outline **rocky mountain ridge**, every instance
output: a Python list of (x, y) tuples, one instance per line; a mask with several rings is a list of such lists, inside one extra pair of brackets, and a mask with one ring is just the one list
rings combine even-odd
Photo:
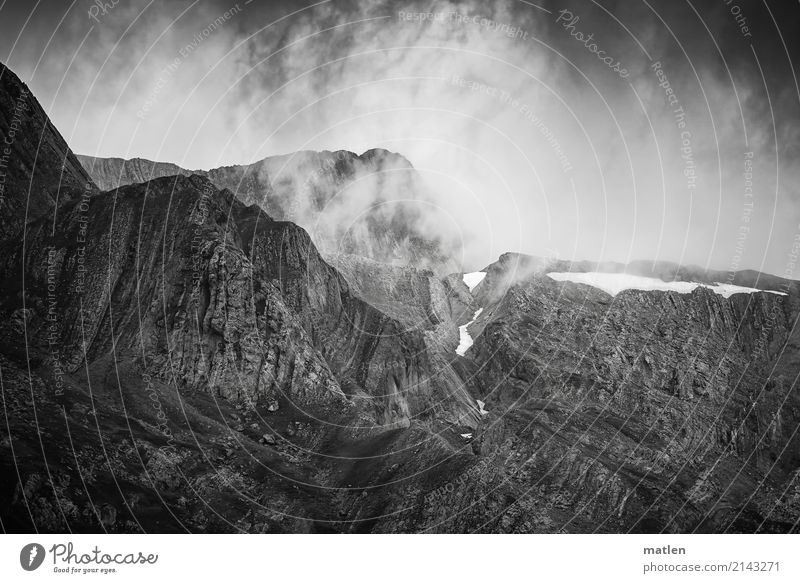
[(3, 146), (0, 150), (0, 212), (4, 220), (0, 224), (0, 240), (11, 239), (24, 231), (26, 222), (34, 220), (51, 212), (60, 202), (96, 192), (97, 188), (62, 136), (50, 121), (43, 108), (27, 86), (9, 69), (0, 62), (0, 133), (3, 137)]
[(324, 257), (340, 254), (356, 254), (389, 264), (423, 266), (442, 274), (458, 269), (450, 257), (455, 256), (455, 243), (436, 231), (437, 211), (412, 165), (401, 155), (381, 149), (371, 149), (360, 155), (347, 151), (304, 151), (269, 157), (251, 164), (219, 167), (208, 171), (183, 169), (173, 164), (137, 159), (77, 157), (101, 188), (110, 189), (172, 175), (203, 175), (219, 189), (228, 189), (247, 205), (257, 204), (274, 219), (294, 222), (307, 230)]
[[(268, 212), (269, 204), (218, 184), (224, 178), (180, 172), (137, 182), (148, 166), (126, 166), (131, 182), (107, 190), (76, 188), (82, 175), (65, 143), (52, 167), (70, 169), (72, 185), (63, 185), (63, 173), (38, 174), (43, 213), (26, 219), (19, 204), (3, 223), (9, 235), (0, 242), (0, 316), (9, 324), (0, 330), (0, 378), (5, 424), (0, 427), (0, 519), (7, 532), (797, 532), (800, 516), (800, 400), (795, 386), (800, 368), (800, 290), (796, 282), (750, 272), (724, 274), (663, 264), (595, 265), (504, 254), (468, 286), (463, 275), (369, 257), (365, 247), (317, 249), (313, 233)], [(667, 280), (723, 282), (765, 290), (723, 296), (704, 286), (687, 292), (626, 289), (613, 296), (594, 286), (552, 279), (549, 272), (624, 272)], [(37, 124), (17, 132), (16, 169), (36, 168)], [(321, 162), (313, 159), (284, 183), (267, 181), (280, 208)], [(260, 177), (237, 170), (221, 173), (229, 185)], [(338, 176), (347, 184), (358, 161), (348, 159)], [(2, 95), (3, 119), (12, 119), (14, 98)], [(462, 329), (474, 344), (457, 354)], [(23, 201), (26, 195), (15, 182), (9, 200)], [(320, 191), (323, 209), (333, 176), (329, 175)], [(373, 227), (394, 219), (376, 216)]]

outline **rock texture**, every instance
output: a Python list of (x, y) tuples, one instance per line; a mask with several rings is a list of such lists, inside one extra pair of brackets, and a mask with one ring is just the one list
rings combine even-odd
[[(474, 303), (485, 308), (475, 330), (475, 346), (468, 352), (482, 397), (495, 420), (483, 433), (482, 449), (497, 457), (513, 493), (515, 509), (488, 527), (520, 532), (562, 529), (573, 531), (739, 531), (796, 529), (797, 516), (783, 523), (783, 496), (792, 489), (800, 459), (800, 400), (792, 385), (797, 377), (798, 284), (769, 277), (769, 286), (789, 293), (785, 296), (766, 293), (736, 294), (727, 299), (701, 287), (690, 294), (628, 290), (613, 297), (593, 287), (552, 281), (545, 273), (570, 269), (562, 263), (509, 255), (490, 267), (484, 281), (474, 291)], [(721, 274), (707, 273), (704, 278), (721, 282)], [(739, 274), (735, 281), (744, 283), (751, 275)]]
[[(0, 521), (5, 532), (795, 532), (800, 522), (800, 400), (795, 386), (800, 370), (799, 283), (752, 272), (721, 274), (659, 263), (598, 266), (507, 254), (486, 268), (487, 275), (471, 292), (458, 272), (443, 276), (435, 271), (366, 257), (364, 253), (319, 252), (312, 234), (268, 207), (310, 203), (309, 192), (320, 193), (319, 208), (332, 203), (327, 189), (303, 191), (302, 182), (236, 169), (196, 174), (165, 167), (104, 163), (102, 173), (126, 172), (131, 183), (109, 189), (77, 188), (84, 175), (41, 111), (37, 122), (16, 133), (15, 173), (4, 202), (18, 205), (3, 216), (0, 265), (0, 382), (4, 422), (0, 427)], [(613, 297), (591, 286), (553, 281), (548, 271), (620, 271), (669, 279), (730, 283), (783, 293), (747, 293), (724, 298), (703, 287), (689, 293), (627, 290)], [(34, 170), (42, 128), (76, 189), (65, 197), (48, 175)], [(346, 160), (325, 179), (346, 188), (354, 168), (392, 155), (375, 152)], [(39, 185), (40, 216), (19, 214), (25, 175)], [(19, 83), (2, 85), (0, 119), (11, 120)], [(314, 185), (324, 152), (289, 174)], [(456, 354), (461, 326), (475, 341), (462, 357)], [(376, 215), (375, 230), (395, 219)], [(362, 242), (374, 242), (374, 231), (366, 229)], [(256, 199), (267, 190), (278, 202)]]
[[(124, 468), (139, 456), (146, 474), (150, 463), (165, 464), (166, 470), (191, 466), (199, 471), (198, 480), (212, 480), (200, 494), (174, 473), (165, 478), (168, 488), (194, 500), (193, 511), (206, 500), (202, 494), (215, 495), (219, 471), (235, 473), (229, 478), (244, 489), (260, 487), (253, 477), (227, 467), (202, 473), (205, 451), (185, 447), (199, 434), (214, 444), (227, 420), (205, 410), (196, 427), (178, 415), (184, 403), (201, 410), (213, 402), (243, 411), (232, 425), (242, 443), (228, 442), (231, 447), (265, 447), (264, 429), (282, 438), (287, 458), (299, 465), (317, 462), (316, 472), (326, 472), (327, 458), (317, 450), (375, 438), (399, 428), (474, 427), (478, 414), (473, 401), (463, 392), (457, 375), (427, 349), (423, 331), (411, 330), (349, 292), (347, 281), (321, 258), (305, 231), (291, 223), (272, 220), (256, 206), (246, 207), (227, 191), (219, 191), (206, 178), (177, 176), (124, 187), (64, 206), (55, 233), (46, 219), (31, 223), (24, 241), (3, 246), (2, 313), (20, 324), (3, 332), (2, 342), (11, 358), (4, 378), (21, 380), (9, 390), (21, 395), (26, 363), (33, 367), (31, 377), (41, 382), (41, 392), (29, 403), (45, 409), (64, 407), (64, 415), (54, 414), (48, 422), (63, 420), (62, 435), (87, 412), (79, 405), (76, 420), (67, 414), (83, 396), (98, 394), (106, 398), (92, 405), (96, 414), (134, 422), (152, 431), (142, 440), (157, 451), (118, 461), (125, 476), (136, 483), (135, 471)], [(10, 402), (16, 421), (8, 442), (36, 440), (36, 425), (25, 413), (25, 401)], [(19, 494), (20, 483), (5, 494), (18, 503), (11, 508), (22, 515), (27, 498)], [(170, 506), (182, 525), (196, 530), (201, 523)], [(71, 519), (56, 516), (48, 522), (53, 530), (65, 529)], [(69, 456), (66, 442), (51, 442), (60, 460)], [(97, 435), (102, 445), (112, 428), (98, 421)], [(81, 475), (64, 470), (68, 483), (77, 484)], [(69, 446), (81, 452), (87, 445), (73, 441)], [(279, 504), (276, 511), (285, 513), (293, 504)], [(317, 479), (312, 473), (302, 479), (314, 485)], [(47, 499), (47, 508), (57, 507), (57, 499)], [(135, 522), (135, 511), (127, 512), (129, 522)], [(125, 508), (113, 506), (120, 517)], [(159, 406), (148, 410), (147, 400)]]
[(50, 213), (53, 221), (53, 210), (61, 203), (78, 197), (84, 192), (97, 191), (96, 187), (59, 132), (52, 124), (38, 101), (23, 82), (4, 65), (0, 62), (0, 134), (2, 146), (0, 150), (0, 214), (3, 218), (0, 224), (0, 240), (12, 238), (20, 234), (24, 229), (25, 223)]
[(442, 275), (458, 269), (453, 260), (455, 244), (437, 229), (438, 214), (412, 165), (403, 156), (381, 149), (373, 149), (358, 155), (348, 151), (298, 152), (288, 155), (270, 157), (249, 165), (227, 166), (205, 171), (183, 169), (173, 164), (137, 159), (78, 157), (101, 188), (108, 189), (171, 175), (204, 175), (219, 189), (228, 189), (247, 205), (257, 204), (272, 218), (294, 222), (307, 230), (323, 256), (328, 257), (338, 254), (356, 254), (388, 264), (430, 268)]

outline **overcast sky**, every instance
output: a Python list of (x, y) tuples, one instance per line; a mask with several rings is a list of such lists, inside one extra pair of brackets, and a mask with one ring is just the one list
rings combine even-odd
[(793, 240), (800, 235), (800, 94), (797, 81), (800, 37), (800, 5), (794, 0), (767, 3), (735, 0), (388, 2), (214, 2), (123, 0), (103, 3), (0, 1), (0, 59), (27, 82), (75, 152), (100, 156), (143, 157), (200, 169), (250, 161), (302, 149), (363, 150), (380, 146), (403, 154), (420, 170), (450, 220), (446, 226), (464, 240), (466, 268), (481, 268), (505, 251), (594, 260), (661, 259), (727, 270), (753, 268), (799, 279), (787, 266)]

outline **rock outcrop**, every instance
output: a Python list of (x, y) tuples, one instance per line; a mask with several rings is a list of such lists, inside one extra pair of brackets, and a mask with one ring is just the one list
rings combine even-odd
[(443, 275), (458, 268), (453, 261), (455, 245), (445, 234), (437, 231), (437, 212), (412, 165), (403, 156), (381, 149), (373, 149), (358, 155), (348, 151), (306, 151), (266, 158), (253, 164), (220, 167), (208, 171), (183, 169), (173, 164), (137, 159), (78, 157), (101, 188), (108, 189), (171, 175), (203, 175), (220, 189), (228, 189), (247, 206), (257, 204), (274, 219), (294, 222), (307, 230), (321, 253), (326, 257), (342, 254), (356, 254), (388, 264), (428, 268)]
[(26, 223), (48, 214), (55, 222), (54, 210), (59, 204), (97, 190), (91, 179), (29, 89), (12, 71), (0, 62), (0, 135), (3, 139), (0, 154), (0, 240), (16, 237), (23, 231)]
[[(488, 268), (485, 280), (474, 290), (474, 305), (484, 309), (474, 328), (475, 344), (467, 354), (477, 387), (491, 414), (480, 438), (481, 448), (491, 461), (479, 471), (486, 486), (474, 485), (470, 499), (485, 497), (496, 515), (470, 505), (460, 519), (474, 528), (520, 532), (702, 531), (792, 530), (798, 516), (782, 523), (785, 493), (793, 491), (800, 462), (800, 399), (792, 385), (798, 374), (798, 333), (795, 326), (800, 308), (797, 283), (766, 276), (767, 284), (788, 294), (742, 293), (727, 298), (701, 287), (690, 293), (627, 290), (614, 297), (591, 286), (556, 282), (545, 273), (582, 267), (510, 254)], [(443, 492), (438, 503), (449, 508), (463, 506), (463, 492)], [(498, 513), (498, 497), (510, 500), (509, 509)], [(722, 281), (720, 273), (706, 273), (707, 281)], [(752, 283), (752, 274), (744, 273), (733, 279)], [(443, 521), (441, 528), (447, 530), (453, 521)]]
[[(5, 422), (0, 427), (0, 517), (6, 532), (796, 532), (800, 521), (800, 401), (795, 384), (800, 371), (799, 284), (754, 272), (722, 274), (658, 263), (592, 265), (505, 254), (471, 290), (459, 274), (420, 268), (396, 250), (416, 235), (414, 209), (384, 215), (376, 209), (349, 245), (350, 228), (311, 233), (286, 218), (322, 216), (363, 176), (410, 172), (403, 160), (380, 150), (356, 155), (316, 154), (200, 173), (143, 162), (97, 162), (93, 174), (104, 187), (112, 174), (125, 179), (102, 192), (81, 182), (87, 178), (32, 96), (22, 98), (34, 112), (24, 122), (13, 122), (22, 85), (5, 70), (0, 98), (3, 138), (15, 128), (14, 166), (8, 165), (0, 254), (0, 377)], [(711, 283), (724, 282), (764, 290), (723, 296), (704, 286), (689, 292), (625, 290), (613, 296), (593, 286), (554, 280), (547, 273), (593, 270)], [(462, 330), (475, 342), (457, 352)], [(380, 193), (387, 185), (365, 178)]]

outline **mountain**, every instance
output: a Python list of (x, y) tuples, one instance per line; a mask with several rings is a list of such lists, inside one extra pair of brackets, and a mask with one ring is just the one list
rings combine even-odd
[(3, 143), (0, 149), (0, 212), (3, 218), (0, 228), (0, 240), (14, 237), (23, 231), (26, 223), (51, 213), (60, 203), (96, 192), (97, 188), (29, 89), (12, 71), (0, 62), (0, 133), (3, 137)]
[(156, 178), (160, 178), (177, 175), (190, 176), (195, 174), (204, 176), (208, 174), (201, 170), (190, 171), (170, 163), (155, 162), (139, 158), (127, 160), (120, 158), (100, 158), (82, 155), (77, 155), (77, 158), (84, 168), (91, 174), (94, 181), (102, 190), (111, 190), (118, 187), (136, 183), (144, 183)]
[[(0, 244), (0, 377), (4, 422), (0, 428), (0, 522), (6, 532), (796, 532), (800, 521), (800, 404), (795, 386), (800, 370), (799, 283), (754, 272), (729, 274), (652, 262), (625, 265), (559, 261), (508, 253), (477, 274), (445, 274), (355, 253), (318, 251), (313, 235), (294, 222), (281, 219), (205, 173), (176, 173), (59, 199), (57, 221), (46, 211)], [(289, 205), (298, 182), (279, 183), (274, 166), (266, 184)], [(346, 185), (354, 167), (390, 155), (378, 152), (351, 159), (337, 175)], [(19, 168), (32, 169), (37, 149), (20, 149)], [(309, 165), (291, 170), (297, 180), (321, 163), (309, 153)], [(28, 146), (38, 138), (28, 128), (15, 136)], [(8, 200), (24, 200), (17, 183)], [(13, 215), (2, 226), (12, 233)]]
[(454, 261), (456, 244), (436, 229), (441, 219), (413, 166), (401, 155), (380, 149), (373, 149), (358, 155), (348, 151), (324, 152), (302, 151), (287, 155), (270, 157), (249, 165), (227, 166), (205, 171), (184, 169), (172, 164), (139, 159), (99, 158), (79, 156), (81, 162), (101, 188), (108, 189), (171, 175), (201, 175), (207, 177), (217, 188), (230, 190), (246, 205), (256, 204), (277, 220), (292, 221), (306, 229), (324, 257), (340, 254), (355, 254), (385, 263), (431, 269), (442, 275), (458, 269)]
[[(504, 513), (501, 530), (514, 532), (547, 531), (555, 527), (574, 532), (743, 532), (797, 529), (800, 477), (800, 398), (794, 386), (800, 372), (800, 331), (796, 328), (800, 307), (799, 283), (745, 271), (730, 278), (741, 286), (759, 283), (780, 293), (748, 292), (726, 296), (701, 285), (689, 293), (627, 289), (613, 296), (594, 286), (558, 281), (548, 274), (587, 271), (591, 266), (508, 254), (485, 270), (486, 275), (473, 291), (469, 311), (483, 309), (470, 329), (476, 340), (469, 353), (474, 387), (495, 421), (482, 435), (482, 449), (493, 457), (494, 482), (485, 467), (480, 472), (489, 482), (473, 496), (501, 504), (495, 485), (514, 500), (513, 511)], [(619, 270), (634, 274), (677, 274), (668, 264), (636, 263)], [(694, 275), (689, 281), (721, 282), (728, 274), (687, 269)], [(443, 493), (443, 508), (461, 507), (460, 494)], [(469, 510), (480, 523), (491, 524), (485, 510)]]
[[(400, 323), (351, 294), (344, 278), (320, 257), (304, 230), (291, 223), (273, 220), (255, 206), (246, 207), (228, 191), (217, 191), (206, 178), (176, 176), (128, 186), (92, 198), (88, 205), (76, 203), (65, 208), (54, 234), (48, 220), (35, 221), (28, 230), (24, 255), (21, 242), (3, 247), (2, 313), (18, 324), (4, 332), (3, 345), (11, 348), (3, 378), (23, 380), (28, 363), (42, 389), (32, 396), (37, 411), (64, 409), (47, 416), (54, 435), (66, 432), (65, 424), (85, 422), (88, 407), (94, 415), (124, 418), (143, 434), (129, 443), (133, 456), (140, 440), (149, 458), (167, 434), (177, 454), (200, 472), (199, 480), (216, 480), (214, 464), (202, 468), (206, 447), (196, 450), (190, 443), (202, 433), (208, 446), (226, 434), (223, 417), (212, 432), (203, 429), (212, 419), (176, 419), (184, 404), (198, 410), (220, 401), (246, 419), (240, 439), (246, 448), (264, 449), (257, 441), (271, 431), (289, 451), (305, 457), (322, 443), (327, 447), (414, 426), (416, 431), (477, 426), (479, 414), (475, 402), (461, 388), (459, 380), (441, 356), (427, 349), (422, 331), (406, 330)], [(76, 485), (67, 453), (57, 447), (69, 445), (90, 458), (99, 444), (63, 443), (53, 442), (56, 453), (47, 468)], [(23, 402), (13, 402), (15, 432), (35, 428)], [(102, 444), (110, 429), (101, 425), (96, 436)], [(73, 517), (80, 522), (84, 508)]]

